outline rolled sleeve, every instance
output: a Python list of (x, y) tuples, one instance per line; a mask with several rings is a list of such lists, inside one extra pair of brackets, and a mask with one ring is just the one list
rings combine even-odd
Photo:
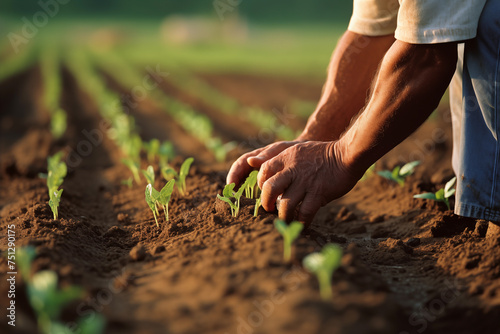
[(400, 7), (397, 20), (397, 26), (395, 34), (396, 39), (409, 43), (416, 44), (430, 44), (462, 41), (474, 38), (476, 36), (478, 23), (480, 15), (487, 0), (400, 0)]
[(397, 24), (397, 19), (399, 4), (398, 0), (354, 0), (353, 5), (353, 13), (348, 28), (349, 31), (369, 36), (378, 36), (394, 34)]

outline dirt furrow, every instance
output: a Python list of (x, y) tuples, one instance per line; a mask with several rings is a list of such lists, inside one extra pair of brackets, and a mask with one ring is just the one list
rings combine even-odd
[[(160, 83), (159, 84), (166, 94), (170, 95), (179, 100), (191, 106), (196, 110), (205, 114), (212, 120), (214, 127), (214, 131), (227, 141), (234, 140), (240, 143), (245, 143), (256, 137), (260, 131), (252, 124), (238, 117), (235, 117), (221, 112), (203, 102), (200, 98), (196, 97), (196, 91), (187, 92), (180, 89), (169, 81), (168, 78)], [(236, 110), (234, 111), (237, 113), (240, 111)]]

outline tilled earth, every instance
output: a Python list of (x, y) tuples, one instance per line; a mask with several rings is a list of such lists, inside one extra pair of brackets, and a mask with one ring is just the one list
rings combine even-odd
[[(102, 313), (107, 319), (106, 333), (485, 333), (500, 333), (500, 236), (495, 224), (457, 217), (442, 204), (412, 198), (415, 193), (438, 190), (453, 176), (450, 164), (451, 148), (451, 124), (447, 107), (443, 107), (412, 136), (377, 163), (376, 170), (391, 169), (398, 164), (413, 160), (423, 161), (402, 188), (375, 175), (361, 182), (347, 196), (321, 209), (309, 230), (305, 231), (296, 243), (293, 263), (287, 265), (282, 262), (282, 239), (273, 226), (274, 214), (259, 210), (259, 217), (253, 217), (253, 202), (244, 200), (241, 214), (236, 218), (231, 217), (229, 208), (216, 201), (216, 194), (221, 191), (230, 163), (217, 164), (202, 144), (185, 132), (160, 108), (146, 99), (131, 111), (145, 140), (153, 138), (172, 141), (180, 155), (173, 163), (178, 168), (184, 157), (193, 156), (196, 160), (187, 181), (188, 195), (184, 198), (175, 193), (170, 206), (171, 221), (167, 224), (161, 214), (159, 229), (144, 199), (144, 185), (125, 186), (120, 182), (130, 176), (117, 147), (106, 135), (94, 100), (82, 92), (70, 74), (63, 70), (64, 88), (63, 108), (68, 112), (68, 130), (62, 140), (54, 141), (48, 130), (48, 113), (40, 107), (40, 73), (36, 66), (0, 84), (0, 210), (1, 252), (6, 250), (7, 225), (15, 225), (17, 247), (32, 245), (38, 251), (32, 270), (50, 269), (57, 272), (62, 284), (80, 284), (87, 290), (87, 298), (71, 303), (63, 313), (64, 321), (72, 321), (78, 316), (90, 319), (94, 313)], [(199, 77), (244, 104), (285, 111), (290, 95), (314, 101), (321, 90), (321, 82), (306, 83), (286, 78), (204, 74)], [(227, 140), (246, 141), (246, 147), (267, 144), (272, 138), (263, 138), (262, 131), (236, 117), (229, 117), (198, 100), (195, 95), (182, 92), (167, 82), (162, 87), (165, 92), (191, 104), (212, 118), (218, 135)], [(317, 281), (301, 267), (303, 256), (320, 248), (327, 242), (339, 243), (345, 251), (341, 266), (333, 275), (333, 299), (327, 302), (320, 300)], [(64, 182), (59, 221), (53, 221), (44, 180), (37, 174), (46, 171), (46, 157), (61, 149), (65, 150), (70, 171)], [(35, 318), (26, 300), (23, 282), (19, 279), (17, 331), (24, 333), (36, 333)], [(1, 308), (5, 313), (7, 289), (6, 279), (0, 282)], [(306, 121), (288, 113), (289, 126), (299, 129)], [(108, 78), (109, 87), (122, 93), (127, 91)], [(6, 257), (0, 257), (1, 273), (8, 272)], [(2, 332), (11, 331), (3, 315)], [(165, 183), (157, 174), (156, 189)], [(233, 131), (236, 124), (243, 124), (243, 131)]]

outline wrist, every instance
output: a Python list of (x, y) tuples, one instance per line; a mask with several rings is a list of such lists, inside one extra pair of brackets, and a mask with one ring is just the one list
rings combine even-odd
[(342, 167), (346, 171), (350, 174), (355, 176), (361, 178), (365, 172), (371, 165), (371, 164), (363, 162), (363, 159), (357, 159), (352, 149), (350, 149), (348, 144), (344, 137), (334, 142), (333, 141), (331, 147), (332, 153), (337, 158), (338, 162)]

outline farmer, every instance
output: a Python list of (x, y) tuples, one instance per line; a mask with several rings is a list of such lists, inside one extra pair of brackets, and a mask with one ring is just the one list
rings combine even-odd
[[(251, 170), (260, 168), (258, 182), (262, 192), (262, 206), (268, 211), (274, 211), (278, 196), (282, 195), (279, 207), (279, 217), (292, 220), (298, 207), (298, 219), (307, 224), (311, 222), (319, 208), (347, 193), (363, 175), (367, 168), (416, 130), (435, 109), (449, 84), (453, 127), (453, 167), (458, 179), (456, 196), (455, 213), (463, 216), (500, 222), (500, 0), (354, 0), (354, 8), (348, 29), (340, 40), (331, 58), (327, 80), (319, 103), (300, 136), (293, 142), (277, 142), (241, 156), (232, 166), (227, 177), (227, 182), (240, 184)], [(359, 112), (356, 120), (349, 126), (351, 121)]]

